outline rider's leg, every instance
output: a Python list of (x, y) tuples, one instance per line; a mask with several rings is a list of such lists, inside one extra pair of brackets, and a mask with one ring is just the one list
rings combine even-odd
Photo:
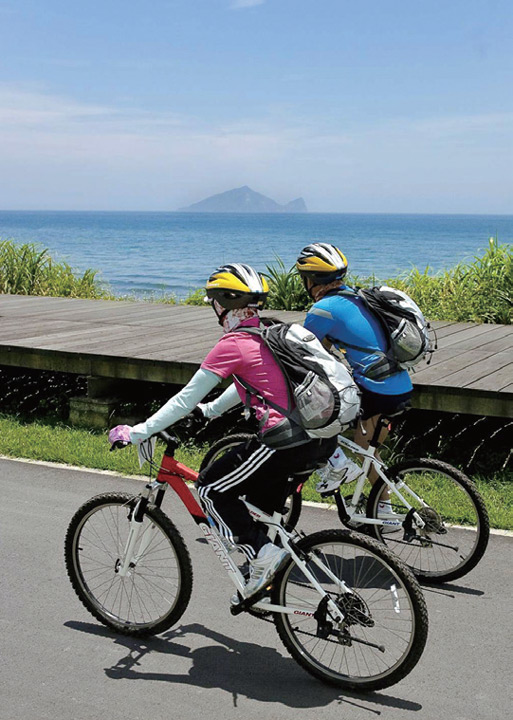
[[(377, 414), (358, 423), (355, 433), (354, 438), (355, 443), (367, 450), (382, 416)], [(389, 429), (388, 425), (382, 425), (378, 438), (378, 448), (384, 442), (389, 433)], [(373, 485), (377, 481), (379, 477), (373, 466), (372, 466), (369, 472), (368, 477), (369, 482)], [(386, 487), (379, 498), (383, 502), (389, 500), (391, 494)], [(375, 457), (380, 460), (379, 450), (376, 448)]]
[(245, 505), (240, 499), (240, 495), (246, 495), (257, 507), (270, 514), (281, 505), (284, 489), (290, 476), (309, 467), (318, 467), (330, 454), (336, 444), (336, 438), (320, 441), (311, 441), (299, 446), (280, 450), (269, 448), (255, 437), (231, 449), (201, 473), (198, 479), (198, 491), (204, 507), (219, 528), (222, 535), (241, 548), (251, 561), (268, 540), (262, 526), (253, 521)]
[[(359, 445), (364, 449), (367, 450), (376, 431), (376, 428), (381, 418), (381, 414), (377, 414), (358, 422), (355, 432), (354, 438), (354, 442)], [(389, 430), (387, 425), (383, 425), (378, 438), (378, 447), (383, 443), (388, 435)], [(379, 476), (378, 476), (373, 467), (372, 466), (368, 478), (372, 485), (375, 483)], [(376, 450), (376, 458), (380, 460), (379, 450)]]
[(254, 559), (260, 550), (268, 541), (265, 531), (262, 526), (253, 521), (245, 504), (240, 500), (240, 496), (249, 493), (257, 481), (264, 486), (269, 495), (273, 495), (273, 484), (270, 480), (277, 481), (274, 473), (266, 472), (271, 459), (276, 451), (266, 447), (254, 439), (231, 449), (201, 473), (198, 479), (198, 492), (205, 510), (215, 523), (221, 534), (245, 553), (249, 560)]
[[(389, 425), (381, 422), (383, 415), (387, 417), (395, 416), (408, 408), (410, 404), (411, 391), (406, 393), (395, 395), (383, 395), (360, 388), (361, 392), (362, 420), (357, 424), (354, 441), (364, 449), (368, 448), (375, 435), (376, 429), (380, 425), (379, 435), (375, 443), (377, 448), (383, 444), (389, 433)], [(369, 475), (369, 480), (373, 485), (379, 477), (372, 466)], [(389, 499), (390, 495), (387, 487), (382, 494), (380, 500), (385, 501)], [(376, 448), (376, 459), (380, 459), (379, 450)]]
[(243, 551), (250, 562), (250, 578), (247, 585), (247, 595), (251, 595), (265, 585), (287, 555), (287, 551), (270, 542), (263, 525), (253, 521), (246, 506), (240, 499), (240, 495), (249, 495), (254, 504), (271, 514), (281, 501), (290, 475), (305, 469), (312, 463), (316, 466), (316, 461), (323, 462), (331, 454), (336, 438), (329, 441), (311, 441), (304, 445), (282, 450), (271, 449), (254, 438), (233, 448), (207, 468), (198, 478), (198, 490), (203, 506), (218, 527), (221, 534)]

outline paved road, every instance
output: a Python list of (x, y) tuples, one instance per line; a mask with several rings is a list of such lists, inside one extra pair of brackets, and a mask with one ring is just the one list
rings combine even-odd
[[(197, 530), (182, 510), (167, 497), (164, 509), (171, 510), (190, 547), (195, 573), (193, 600), (178, 626), (162, 636), (144, 641), (115, 636), (89, 616), (72, 591), (64, 569), (62, 547), (67, 524), (76, 508), (92, 495), (112, 489), (137, 490), (141, 483), (99, 474), (0, 460), (0, 636), (0, 720), (156, 720), (172, 718), (190, 720), (204, 714), (214, 718), (331, 719), (343, 720), (421, 718), (425, 720), (494, 720), (509, 717), (512, 705), (511, 682), (511, 600), (513, 585), (511, 566), (512, 538), (494, 536), (486, 556), (474, 571), (455, 584), (426, 592), (430, 615), (430, 635), (425, 653), (414, 671), (400, 683), (381, 692), (366, 696), (339, 692), (312, 679), (286, 654), (272, 625), (247, 616), (232, 617), (227, 610), (232, 587), (226, 577), (217, 574), (217, 560), (197, 539)], [(307, 530), (334, 524), (334, 516), (321, 510), (307, 509), (302, 520)]]

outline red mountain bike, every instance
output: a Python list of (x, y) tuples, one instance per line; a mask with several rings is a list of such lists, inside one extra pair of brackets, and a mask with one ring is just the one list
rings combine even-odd
[(349, 689), (374, 690), (388, 687), (405, 677), (418, 662), (426, 643), (428, 624), (425, 601), (416, 579), (392, 554), (377, 542), (346, 530), (327, 530), (303, 537), (285, 530), (280, 512), (268, 515), (244, 499), (253, 519), (267, 526), (269, 536), (288, 550), (289, 555), (268, 587), (249, 597), (245, 597), (245, 576), (236, 561), (236, 548), (222, 538), (211, 520), (204, 512), (185, 481), (196, 481), (197, 473), (177, 461), (173, 456), (179, 442), (165, 433), (158, 433), (167, 444), (156, 479), (149, 482), (139, 496), (121, 493), (108, 493), (94, 497), (81, 506), (72, 519), (65, 539), (65, 559), (70, 580), (80, 600), (97, 619), (117, 632), (129, 635), (143, 636), (162, 632), (178, 622), (187, 607), (192, 592), (192, 568), (189, 553), (179, 530), (161, 509), (166, 488), (170, 485), (181, 499), (231, 579), (239, 595), (239, 602), (230, 608), (233, 615), (245, 612), (275, 623), (279, 635), (290, 654), (308, 672), (325, 682)]

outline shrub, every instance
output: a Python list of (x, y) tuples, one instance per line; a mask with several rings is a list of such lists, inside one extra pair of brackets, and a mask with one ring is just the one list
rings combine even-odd
[(283, 261), (277, 255), (276, 260), (277, 266), (267, 266), (265, 275), (269, 282), (269, 294), (267, 304), (268, 309), (297, 310), (301, 310), (309, 306), (311, 301), (304, 287), (302, 280), (293, 267), (287, 271)]
[(204, 298), (205, 296), (205, 288), (201, 288), (196, 290), (191, 293), (183, 300), (182, 304), (188, 305), (199, 306), (205, 306)]

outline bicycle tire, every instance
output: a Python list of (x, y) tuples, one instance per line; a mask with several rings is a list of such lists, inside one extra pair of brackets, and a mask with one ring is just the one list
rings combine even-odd
[[(422, 458), (405, 460), (387, 469), (387, 476), (396, 483), (403, 482), (427, 502), (430, 508), (419, 512), (427, 522), (428, 529), (424, 546), (417, 540), (405, 541), (403, 528), (391, 532), (380, 525), (370, 525), (371, 531), (377, 539), (384, 543), (406, 564), (423, 583), (432, 584), (447, 582), (462, 577), (475, 567), (485, 552), (489, 538), (489, 520), (485, 504), (475, 485), (463, 472), (444, 462), (435, 459)], [(387, 484), (380, 478), (372, 488), (367, 505), (367, 517), (378, 518), (378, 502)], [(404, 515), (408, 509), (392, 494), (391, 500), (393, 512)], [(420, 510), (421, 506), (407, 492), (404, 487), (399, 490), (411, 505)]]
[[(427, 609), (421, 589), (413, 574), (381, 544), (374, 540), (346, 530), (335, 529), (317, 532), (300, 540), (296, 545), (304, 553), (315, 554), (326, 563), (337, 577), (344, 579), (353, 592), (336, 594), (334, 582), (310, 561), (309, 566), (317, 580), (343, 610), (347, 620), (351, 644), (344, 644), (332, 633), (335, 638), (319, 636), (320, 627), (316, 618), (302, 616), (301, 608), (311, 612), (319, 608), (319, 595), (296, 564), (291, 560), (276, 577), (273, 584), (272, 602), (282, 605), (292, 604), (299, 607), (296, 615), (273, 613), (277, 631), (285, 647), (298, 664), (311, 674), (325, 683), (346, 689), (363, 692), (386, 688), (398, 682), (411, 672), (419, 660), (426, 644), (428, 629)], [(382, 645), (384, 651), (369, 644)]]
[(246, 442), (252, 439), (254, 435), (247, 433), (236, 433), (227, 435), (221, 438), (212, 444), (204, 456), (200, 465), (199, 472), (201, 472), (218, 459), (228, 450), (235, 446)]
[[(237, 445), (247, 442), (255, 436), (248, 433), (239, 433), (226, 436), (214, 442), (205, 455), (200, 466), (200, 473), (219, 458), (228, 450)], [(286, 512), (284, 512), (283, 523), (286, 530), (290, 533), (296, 526), (302, 511), (302, 497), (300, 491), (289, 494), (286, 504)]]
[(106, 493), (92, 498), (80, 507), (71, 520), (65, 539), (65, 559), (67, 571), (74, 590), (85, 607), (98, 620), (118, 633), (141, 637), (163, 632), (177, 622), (184, 612), (189, 602), (192, 589), (192, 566), (188, 551), (178, 530), (162, 510), (152, 505), (148, 506), (143, 521), (140, 538), (147, 532), (154, 533), (148, 546), (129, 575), (122, 579), (117, 572), (129, 529), (128, 517), (140, 498), (122, 493)]

